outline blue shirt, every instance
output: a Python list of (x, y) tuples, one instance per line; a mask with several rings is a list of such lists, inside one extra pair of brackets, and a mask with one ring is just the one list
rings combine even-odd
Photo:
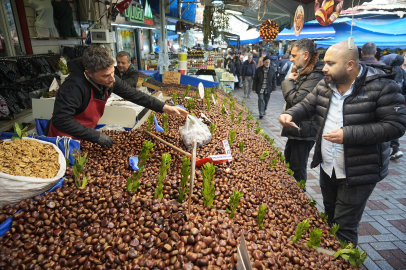
[[(344, 155), (344, 145), (331, 142), (326, 140), (322, 137), (321, 145), (322, 157), (322, 161), (323, 161), (321, 165), (325, 173), (331, 177), (332, 177), (333, 168), (337, 179), (346, 178), (345, 164)], [(323, 131), (323, 135), (335, 130), (343, 128), (343, 107), (344, 101), (353, 91), (354, 80), (349, 90), (342, 96), (338, 91), (336, 85), (332, 84), (329, 85), (333, 92), (330, 106), (325, 124)], [(363, 69), (361, 65), (361, 69), (358, 78), (362, 73)]]

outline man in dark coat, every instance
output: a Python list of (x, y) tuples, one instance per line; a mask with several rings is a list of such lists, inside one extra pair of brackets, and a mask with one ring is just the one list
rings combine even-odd
[(117, 65), (115, 68), (115, 75), (117, 75), (120, 79), (124, 81), (131, 86), (135, 88), (137, 87), (138, 79), (139, 75), (137, 70), (131, 65), (131, 58), (130, 54), (124, 51), (122, 51), (117, 54), (116, 61), (117, 61)]
[(377, 52), (376, 45), (372, 42), (367, 42), (362, 46), (361, 53), (362, 59), (361, 57), (360, 63), (363, 64), (386, 65), (384, 63), (375, 60), (375, 56)]
[[(299, 103), (312, 91), (319, 81), (324, 78), (323, 71), (324, 63), (318, 60), (319, 55), (315, 50), (313, 41), (307, 38), (303, 38), (296, 41), (292, 46), (291, 61), (294, 65), (292, 71), (282, 83), (282, 90), (284, 98), (286, 102), (286, 110), (287, 110)], [(313, 115), (312, 117), (305, 119), (300, 122), (296, 123), (299, 128), (291, 127), (283, 127), (281, 135), (288, 138), (284, 151), (286, 162), (290, 164), (290, 168), (294, 173), (294, 177), (298, 182), (302, 180), (307, 181), (307, 163), (310, 152), (316, 140), (316, 132), (317, 124)]]
[(275, 91), (276, 87), (276, 73), (270, 65), (271, 61), (266, 55), (263, 60), (264, 65), (256, 69), (256, 71), (253, 80), (253, 89), (252, 87), (253, 92), (258, 94), (258, 101), (259, 117), (261, 120), (266, 113), (268, 104), (272, 91)]
[(244, 97), (246, 98), (250, 98), (250, 94), (253, 88), (253, 78), (255, 74), (256, 68), (256, 64), (253, 60), (252, 55), (248, 55), (248, 60), (246, 60), (243, 64), (242, 73), (240, 78), (244, 83)]
[(406, 114), (405, 101), (400, 88), (392, 79), (394, 72), (392, 68), (389, 73), (364, 65), (360, 65), (357, 50), (348, 50), (348, 42), (344, 41), (331, 46), (327, 51), (324, 59), (325, 65), (323, 69), (325, 77), (304, 100), (293, 107), (280, 116), (280, 123), (286, 127), (315, 115), (318, 124), (315, 154), (311, 165), (312, 169), (321, 164), (320, 173), (320, 183), (325, 211), (328, 216), (328, 222), (331, 227), (336, 222), (339, 226), (336, 236), (341, 240), (351, 242), (356, 246), (358, 242), (357, 229), (368, 199), (377, 183), (388, 175), (389, 156), (390, 152), (389, 143), (392, 139), (401, 137), (405, 133), (406, 127)]

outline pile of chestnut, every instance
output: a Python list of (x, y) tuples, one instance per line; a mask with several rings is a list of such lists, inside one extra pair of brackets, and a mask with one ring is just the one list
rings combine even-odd
[[(82, 270), (93, 269), (183, 269), (188, 270), (237, 269), (237, 248), (244, 234), (253, 269), (352, 269), (343, 259), (321, 253), (305, 245), (309, 238), (308, 231), (296, 244), (291, 240), (300, 221), (308, 220), (311, 228), (320, 228), (323, 232), (320, 247), (334, 251), (340, 249), (340, 244), (329, 232), (330, 228), (321, 218), (316, 208), (309, 205), (309, 200), (288, 173), (284, 163), (280, 161), (273, 146), (260, 134), (255, 134), (255, 121), (246, 119), (248, 115), (241, 104), (236, 103), (236, 109), (230, 109), (226, 103), (228, 114), (223, 118), (221, 108), (225, 96), (219, 93), (216, 105), (212, 103), (208, 112), (206, 101), (196, 100), (194, 113), (197, 117), (204, 113), (216, 127), (210, 143), (198, 149), (197, 156), (201, 158), (217, 154), (225, 154), (222, 140), (227, 139), (231, 130), (236, 130), (236, 135), (231, 147), (233, 161), (215, 165), (216, 169), (214, 178), (215, 196), (213, 208), (204, 207), (202, 192), (203, 177), (201, 168), (196, 168), (190, 215), (188, 216), (187, 198), (181, 203), (177, 202), (179, 185), (181, 178), (182, 154), (161, 143), (142, 131), (146, 128), (147, 122), (137, 130), (128, 132), (105, 131), (114, 141), (113, 147), (107, 150), (88, 142), (81, 143), (81, 153), (88, 153), (87, 170), (91, 176), (86, 188), (76, 188), (72, 169), (67, 169), (67, 179), (62, 187), (44, 195), (22, 201), (16, 205), (3, 207), (0, 211), (1, 220), (13, 215), (12, 229), (0, 238), (0, 269), (78, 269)], [(127, 180), (134, 172), (129, 165), (129, 157), (139, 155), (145, 140), (151, 141), (155, 144), (147, 161), (138, 190), (126, 192)], [(151, 131), (156, 135), (186, 151), (179, 133), (179, 127), (185, 125), (185, 118), (169, 116), (169, 133)], [(164, 181), (163, 199), (154, 199), (162, 154), (170, 153), (172, 162)], [(244, 193), (233, 218), (225, 211), (230, 206), (228, 201), (234, 189)], [(267, 208), (262, 230), (257, 225), (258, 210), (263, 203)], [(266, 149), (270, 156), (259, 162), (259, 157)], [(161, 114), (155, 113), (159, 124), (163, 126)], [(178, 97), (178, 103), (186, 108), (186, 101)], [(274, 167), (269, 165), (275, 157), (278, 161)], [(243, 152), (239, 148), (239, 142), (244, 142)], [(234, 123), (230, 117), (233, 112), (235, 116)], [(242, 120), (238, 122), (238, 116), (242, 114)], [(248, 121), (252, 127), (247, 128)]]

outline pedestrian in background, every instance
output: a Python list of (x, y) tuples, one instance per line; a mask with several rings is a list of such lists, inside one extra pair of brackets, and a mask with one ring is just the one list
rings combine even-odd
[[(384, 57), (382, 61), (385, 65), (391, 66), (395, 69), (396, 73), (396, 75), (394, 78), (395, 82), (399, 85), (402, 90), (402, 94), (405, 95), (406, 93), (406, 73), (401, 67), (405, 60), (403, 59), (405, 58), (400, 55), (396, 54), (389, 54)], [(399, 138), (396, 138), (390, 142), (392, 148), (392, 152), (390, 158), (391, 160), (395, 160), (400, 158), (404, 155), (402, 151), (399, 150)]]
[(365, 64), (386, 65), (385, 64), (379, 61), (376, 61), (375, 58), (376, 52), (377, 54), (376, 45), (372, 42), (367, 42), (362, 46), (361, 53), (362, 59), (361, 57), (360, 63)]
[(258, 61), (257, 66), (258, 69), (260, 67), (263, 66), (264, 62), (263, 64), (263, 60), (266, 56), (266, 52), (262, 52), (262, 54)]
[(289, 56), (288, 54), (284, 54), (279, 62), (279, 72), (277, 76), (277, 85), (280, 86), (281, 84), (285, 79), (286, 74), (290, 67), (290, 65), (293, 63), (289, 60)]
[(336, 235), (339, 240), (350, 242), (357, 246), (358, 242), (358, 233), (357, 229), (367, 202), (377, 183), (388, 175), (389, 157), (389, 141), (404, 135), (406, 128), (406, 111), (404, 98), (401, 94), (399, 86), (390, 78), (393, 74), (387, 74), (381, 70), (363, 64), (359, 65), (358, 51), (349, 49), (347, 40), (331, 46), (327, 51), (324, 59), (325, 65), (323, 69), (325, 80), (320, 81), (310, 94), (302, 101), (281, 115), (279, 121), (285, 128), (314, 115), (318, 124), (316, 146), (311, 167), (315, 169), (320, 163), (320, 185), (329, 226), (335, 223), (340, 225)]
[(250, 98), (251, 90), (252, 92), (253, 77), (255, 74), (256, 69), (256, 65), (254, 61), (253, 60), (252, 55), (248, 55), (248, 60), (246, 60), (243, 64), (241, 79), (244, 81), (244, 97), (246, 98)]
[(242, 65), (242, 63), (240, 61), (239, 56), (235, 55), (237, 56), (234, 56), (234, 64), (235, 70), (234, 75), (237, 81), (236, 83), (235, 81), (235, 86), (234, 88), (236, 89), (240, 87), (240, 82), (239, 78), (241, 73)]
[[(291, 61), (294, 65), (291, 72), (282, 83), (282, 92), (285, 100), (286, 110), (288, 110), (306, 98), (306, 97), (324, 77), (322, 70), (325, 64), (317, 59), (319, 55), (315, 50), (313, 42), (310, 39), (304, 38), (296, 41), (292, 46)], [(293, 127), (283, 127), (281, 135), (288, 138), (284, 153), (286, 162), (290, 164), (290, 168), (294, 173), (294, 177), (298, 182), (302, 180), (307, 181), (307, 164), (310, 152), (314, 145), (316, 139), (317, 123), (314, 116), (308, 118), (304, 118), (301, 122), (296, 123), (299, 128)]]
[(268, 104), (272, 91), (276, 91), (276, 73), (271, 65), (271, 60), (267, 55), (263, 60), (264, 64), (261, 68), (257, 68), (253, 79), (253, 92), (258, 94), (258, 101), (259, 117), (261, 120), (266, 113)]

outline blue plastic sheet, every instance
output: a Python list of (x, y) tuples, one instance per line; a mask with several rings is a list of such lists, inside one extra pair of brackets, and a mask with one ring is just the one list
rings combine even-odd
[[(187, 85), (195, 86), (196, 87), (198, 86), (200, 82), (202, 83), (204, 87), (214, 87), (219, 86), (219, 83), (217, 82), (213, 82), (185, 75), (181, 74), (180, 84)], [(162, 82), (162, 75), (160, 74), (156, 71), (153, 75), (153, 79)]]
[(130, 157), (129, 161), (129, 165), (136, 171), (140, 170), (138, 168), (138, 157)]
[[(11, 225), (13, 218), (14, 217), (11, 217), (9, 218), (1, 224), (0, 225), (0, 237), (2, 237), (5, 233), (7, 231), (11, 230)], [(47, 191), (48, 193), (54, 191), (56, 188), (61, 187), (62, 187), (64, 180), (63, 178), (59, 180), (52, 188)], [(44, 193), (39, 196), (42, 196), (46, 193)], [(21, 210), (17, 211), (20, 212)]]
[(159, 125), (157, 121), (157, 119), (155, 115), (154, 116), (155, 129), (160, 132), (163, 132), (163, 128), (160, 126)]

